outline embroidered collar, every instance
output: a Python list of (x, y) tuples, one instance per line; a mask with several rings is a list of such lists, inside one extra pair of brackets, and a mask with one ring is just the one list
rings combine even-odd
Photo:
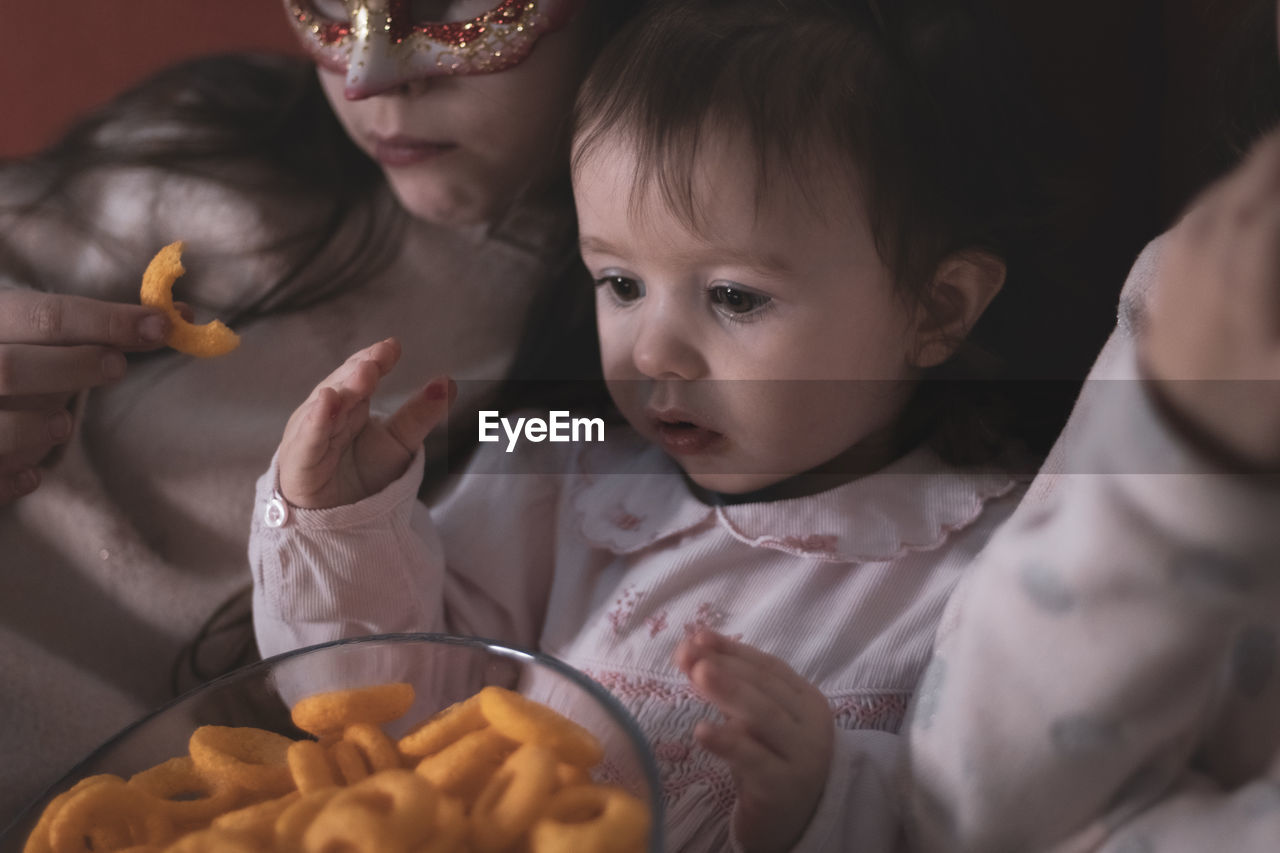
[(700, 501), (691, 491), (675, 462), (630, 431), (610, 432), (607, 442), (587, 448), (579, 455), (569, 508), (578, 515), (579, 532), (592, 544), (618, 553), (634, 553), (657, 542), (714, 524), (748, 545), (835, 562), (885, 562), (911, 551), (938, 548), (952, 532), (966, 527), (979, 517), (986, 501), (1012, 492), (1020, 483), (1012, 474), (992, 471), (965, 471), (948, 466), (927, 448), (919, 448), (877, 472), (816, 495), (768, 502), (715, 506)]

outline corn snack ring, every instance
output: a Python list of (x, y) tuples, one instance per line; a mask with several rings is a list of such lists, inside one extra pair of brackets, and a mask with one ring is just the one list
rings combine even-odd
[(562, 789), (553, 795), (542, 818), (533, 827), (529, 835), (531, 853), (577, 853), (590, 850), (594, 853), (634, 853), (643, 849), (649, 830), (649, 815), (642, 803), (636, 798), (620, 788), (598, 785), (587, 785)]
[(326, 853), (330, 850), (352, 850), (379, 853), (409, 850), (428, 837), (435, 819), (437, 792), (427, 781), (406, 770), (391, 770), (382, 772), (338, 793), (321, 808), (303, 834), (303, 849), (309, 853)]
[(340, 739), (329, 748), (329, 755), (338, 770), (342, 784), (351, 785), (358, 783), (369, 776), (370, 770), (359, 750), (352, 742)]
[(294, 850), (301, 848), (303, 835), (316, 816), (331, 799), (341, 790), (334, 787), (313, 791), (302, 795), (284, 810), (276, 819), (274, 830), (277, 849)]
[(282, 735), (251, 727), (234, 727), (207, 725), (196, 728), (189, 740), (189, 752), (198, 772), (218, 785), (231, 785), (269, 796), (282, 795), (294, 787), (287, 760), (287, 750), (294, 741)]
[(415, 696), (413, 686), (402, 681), (384, 684), (320, 693), (300, 699), (292, 708), (292, 721), (301, 729), (317, 736), (342, 730), (353, 723), (370, 723), (378, 725), (394, 720), (405, 714), (412, 705)]
[(584, 728), (548, 707), (513, 691), (494, 686), (482, 688), (478, 696), (481, 710), (492, 727), (510, 739), (523, 743), (540, 743), (553, 749), (562, 761), (581, 767), (592, 767), (603, 759), (603, 750), (596, 738)]
[(395, 743), (377, 726), (370, 723), (357, 723), (347, 726), (342, 739), (353, 744), (361, 753), (371, 772), (376, 773), (383, 770), (398, 769), (402, 767), (400, 756)]
[(161, 809), (179, 826), (193, 826), (206, 824), (216, 816), (235, 808), (243, 798), (242, 789), (230, 784), (216, 784), (199, 772), (189, 755), (171, 759), (135, 774), (128, 781), (129, 785), (159, 800)]
[(55, 853), (89, 853), (93, 851), (116, 850), (136, 845), (165, 843), (173, 834), (172, 821), (155, 806), (152, 798), (117, 777), (84, 787), (69, 797), (51, 821), (49, 834), (50, 848)]
[(306, 853), (406, 853), (409, 847), (381, 817), (366, 809), (349, 807), (334, 810), (327, 805), (314, 818), (303, 834), (301, 848)]
[(428, 842), (418, 847), (414, 853), (456, 853), (465, 849), (465, 840), (468, 834), (469, 824), (465, 805), (457, 798), (442, 795), (438, 797), (434, 825)]
[(175, 280), (185, 272), (180, 259), (185, 245), (183, 241), (177, 241), (162, 248), (152, 259), (144, 272), (140, 294), (141, 304), (162, 309), (171, 321), (171, 329), (165, 340), (167, 345), (181, 352), (203, 358), (221, 356), (231, 351), (239, 345), (239, 336), (217, 319), (202, 325), (195, 325), (186, 320), (174, 305), (172, 291)]
[(548, 747), (527, 742), (510, 755), (492, 776), (473, 804), (470, 817), (470, 838), (474, 849), (480, 853), (498, 853), (508, 848), (523, 836), (544, 810), (556, 786), (556, 756)]
[(474, 695), (466, 699), (448, 706), (399, 739), (397, 746), (402, 754), (409, 757), (423, 757), (434, 754), (466, 734), (488, 725), (481, 711), (478, 696)]
[(338, 784), (338, 775), (326, 749), (318, 741), (308, 740), (300, 740), (290, 745), (286, 752), (286, 761), (293, 781), (298, 791), (304, 794)]
[(460, 797), (469, 804), (480, 791), (493, 773), (516, 747), (516, 743), (498, 734), (491, 726), (467, 734), (437, 753), (420, 760), (414, 771), (447, 794)]
[(251, 838), (242, 834), (221, 829), (205, 828), (185, 835), (170, 846), (164, 848), (163, 853), (263, 853), (263, 849)]
[(433, 827), (439, 795), (434, 786), (410, 770), (396, 769), (378, 773), (341, 792), (330, 801), (325, 809), (363, 808), (386, 819), (402, 838), (412, 841), (424, 839)]
[(67, 791), (55, 796), (45, 808), (24, 845), (23, 853), (49, 853), (52, 849), (50, 838), (50, 826), (60, 810), (74, 795), (90, 786), (111, 780), (119, 780), (120, 777), (109, 774), (99, 774), (84, 778)]
[(273, 846), (275, 838), (275, 822), (286, 809), (301, 797), (296, 790), (281, 797), (261, 802), (225, 813), (215, 818), (209, 828), (239, 835), (269, 850)]
[(556, 773), (557, 788), (571, 787), (576, 785), (591, 784), (593, 780), (588, 769), (583, 767), (562, 762), (557, 763)]

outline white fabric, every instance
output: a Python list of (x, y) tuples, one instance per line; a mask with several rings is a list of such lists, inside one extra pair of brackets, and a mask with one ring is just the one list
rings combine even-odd
[(1124, 292), (1120, 326), (1102, 355), (1052, 461), (1012, 521), (993, 539), (953, 598), (940, 628), (937, 653), (917, 699), (908, 736), (913, 793), (911, 826), (918, 849), (942, 853), (1062, 850), (1119, 853), (1192, 853), (1218, 849), (1261, 853), (1280, 849), (1280, 492), (1260, 479), (1218, 472), (1165, 424), (1138, 377), (1133, 332), (1159, 261), (1157, 244), (1142, 255)]

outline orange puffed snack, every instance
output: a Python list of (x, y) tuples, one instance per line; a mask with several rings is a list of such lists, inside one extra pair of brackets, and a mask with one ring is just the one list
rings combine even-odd
[(378, 725), (398, 719), (406, 713), (412, 705), (415, 694), (412, 685), (402, 682), (388, 683), (315, 694), (298, 701), (292, 709), (292, 721), (298, 728), (318, 736), (341, 731), (354, 724), (367, 723)]
[(23, 853), (360, 853), (556, 853), (642, 853), (650, 832), (648, 807), (631, 793), (593, 781), (590, 769), (604, 754), (592, 734), (548, 707), (511, 691), (491, 686), (437, 714), (395, 742), (380, 727), (405, 713), (415, 699), (411, 685), (395, 683), (317, 694), (302, 699), (293, 708), (293, 721), (321, 739), (295, 739), (254, 727), (199, 726), (188, 739), (188, 755), (172, 758), (124, 779), (106, 774), (89, 777), (50, 801), (27, 840)]
[(175, 307), (172, 292), (174, 283), (185, 271), (180, 259), (185, 245), (181, 240), (163, 247), (153, 258), (144, 272), (139, 299), (143, 305), (161, 308), (169, 318), (172, 327), (164, 343), (181, 352), (203, 358), (224, 355), (239, 346), (239, 336), (217, 319), (202, 325), (195, 325), (186, 320)]

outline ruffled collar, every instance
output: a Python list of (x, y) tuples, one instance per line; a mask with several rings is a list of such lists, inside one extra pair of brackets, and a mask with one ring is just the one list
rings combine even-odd
[(960, 470), (945, 464), (928, 448), (918, 448), (875, 473), (815, 495), (775, 501), (717, 506), (704, 503), (693, 494), (676, 464), (660, 450), (633, 433), (620, 431), (601, 444), (588, 447), (580, 455), (569, 507), (578, 517), (578, 530), (589, 543), (619, 554), (634, 553), (660, 541), (717, 525), (744, 544), (832, 562), (886, 562), (908, 552), (937, 548), (953, 532), (967, 527), (981, 515), (985, 502), (1018, 489), (1019, 479), (1005, 472)]

